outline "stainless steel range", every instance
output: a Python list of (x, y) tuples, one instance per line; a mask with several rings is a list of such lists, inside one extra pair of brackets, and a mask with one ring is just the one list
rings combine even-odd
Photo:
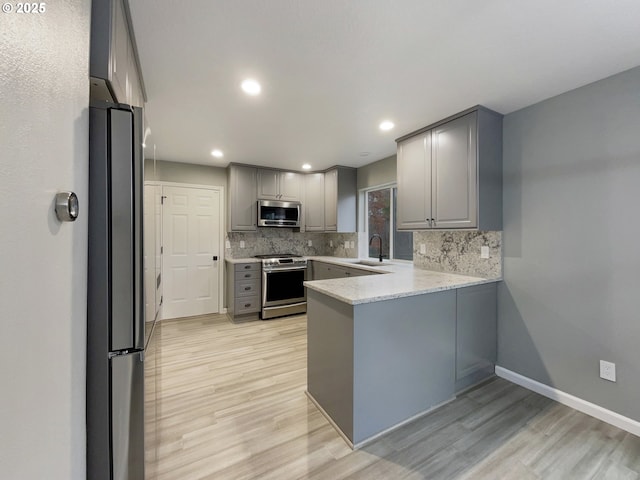
[(307, 307), (306, 290), (303, 283), (307, 278), (307, 260), (301, 256), (290, 254), (274, 254), (270, 255), (257, 255), (256, 258), (262, 258), (262, 309), (261, 316), (263, 320), (288, 315), (306, 313)]

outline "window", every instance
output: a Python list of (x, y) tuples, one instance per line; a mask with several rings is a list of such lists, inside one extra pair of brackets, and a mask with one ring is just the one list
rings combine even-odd
[[(396, 231), (396, 204), (397, 190), (394, 186), (369, 190), (365, 194), (365, 211), (367, 216), (365, 224), (368, 241), (368, 257), (379, 258), (381, 248), (383, 258), (413, 260), (413, 239), (412, 232)], [(381, 238), (372, 238), (378, 234)]]

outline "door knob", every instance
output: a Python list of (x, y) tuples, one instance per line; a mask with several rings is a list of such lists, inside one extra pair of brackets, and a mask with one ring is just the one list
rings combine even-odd
[(213, 257), (213, 261), (217, 261), (218, 260), (218, 256), (214, 255)]

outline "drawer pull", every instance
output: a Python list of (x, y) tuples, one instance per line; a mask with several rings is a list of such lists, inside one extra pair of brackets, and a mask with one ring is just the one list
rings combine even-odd
[(246, 303), (244, 306), (246, 308), (248, 308), (252, 305), (250, 303)]
[(248, 291), (252, 289), (250, 288), (252, 287), (248, 286), (243, 289), (246, 291)]
[(251, 276), (251, 274), (246, 274), (245, 273), (244, 278), (250, 278)]
[(251, 267), (251, 265), (246, 265), (245, 264), (244, 269), (250, 269)]

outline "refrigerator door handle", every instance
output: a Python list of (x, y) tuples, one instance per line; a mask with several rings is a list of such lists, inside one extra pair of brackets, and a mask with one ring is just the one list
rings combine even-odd
[(134, 322), (135, 314), (135, 277), (134, 226), (136, 219), (134, 215), (133, 140), (133, 124), (131, 111), (113, 108), (108, 110), (110, 121), (110, 160), (108, 166), (110, 174), (110, 188), (109, 203), (111, 223), (110, 228), (111, 243), (109, 252), (111, 267), (111, 351), (130, 349), (136, 347)]

